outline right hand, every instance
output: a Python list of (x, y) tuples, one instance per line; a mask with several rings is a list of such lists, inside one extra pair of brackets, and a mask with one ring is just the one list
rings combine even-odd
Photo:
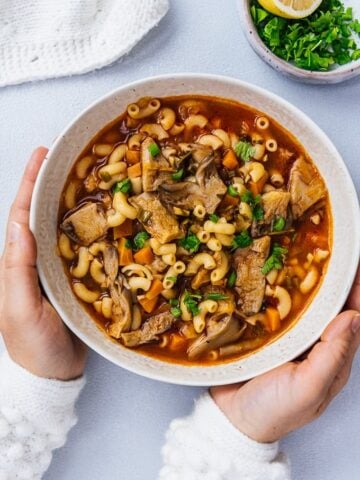
[(3, 336), (10, 357), (18, 364), (37, 376), (62, 380), (69, 380), (81, 376), (85, 367), (86, 353), (86, 346), (68, 330), (55, 310), (41, 293), (36, 267), (36, 243), (33, 235), (29, 228), (29, 215), (31, 199), (36, 177), (47, 152), (47, 148), (41, 147), (34, 151), (27, 166), (17, 195), (10, 212), (8, 223), (5, 249), (0, 261), (0, 330)]
[(211, 393), (215, 402), (233, 424), (242, 432), (254, 440), (265, 443), (275, 441), (292, 431), (305, 425), (318, 417), (345, 385), (349, 377), (353, 360), (360, 343), (360, 267), (347, 303), (349, 310), (345, 311), (336, 317), (325, 330), (319, 343), (315, 345), (305, 360), (298, 362), (289, 362), (244, 384), (212, 388)]

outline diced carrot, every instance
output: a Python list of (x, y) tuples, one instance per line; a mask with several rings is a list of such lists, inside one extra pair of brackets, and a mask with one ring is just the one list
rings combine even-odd
[(127, 247), (126, 245), (127, 241), (125, 237), (121, 237), (118, 248), (119, 256), (119, 265), (121, 266), (125, 266), (130, 264), (133, 263), (133, 258), (132, 249)]
[(235, 206), (239, 204), (240, 198), (241, 197), (234, 197), (228, 194), (226, 194), (222, 201), (221, 206), (224, 207), (231, 206)]
[(155, 309), (158, 302), (159, 296), (156, 297), (152, 299), (149, 299), (144, 296), (145, 297), (139, 298), (138, 296), (138, 301), (144, 310), (148, 313), (152, 313)]
[(174, 333), (170, 335), (170, 341), (168, 347), (170, 351), (179, 351), (184, 350), (187, 346), (188, 342), (186, 338), (185, 338), (181, 335)]
[(145, 295), (146, 298), (150, 300), (151, 300), (159, 295), (164, 289), (162, 282), (159, 279), (155, 278), (152, 283), (150, 288)]
[(127, 150), (126, 153), (126, 159), (128, 163), (133, 164), (140, 162), (140, 152), (137, 150)]
[(249, 189), (253, 194), (255, 196), (261, 194), (265, 184), (268, 178), (268, 174), (266, 172), (257, 182), (253, 182), (252, 179), (249, 183)]
[(113, 228), (113, 236), (114, 240), (124, 237), (131, 236), (133, 232), (133, 221), (130, 219), (126, 219), (122, 224)]
[(279, 313), (277, 309), (273, 307), (267, 307), (266, 310), (266, 314), (269, 326), (270, 331), (275, 332), (273, 331), (277, 331), (280, 327), (281, 326), (280, 317)]
[(233, 170), (239, 167), (239, 164), (236, 156), (233, 150), (229, 149), (223, 158), (222, 163), (224, 167), (230, 170)]
[(154, 256), (152, 250), (149, 246), (144, 247), (134, 254), (134, 258), (137, 264), (138, 263), (144, 265), (148, 265), (152, 263), (154, 259)]
[(127, 173), (129, 178), (135, 178), (141, 176), (142, 172), (141, 166), (141, 162), (139, 162), (132, 165), (132, 166), (128, 168)]

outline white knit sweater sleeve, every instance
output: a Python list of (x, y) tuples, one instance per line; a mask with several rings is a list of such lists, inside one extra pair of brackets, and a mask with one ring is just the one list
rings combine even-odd
[(237, 430), (229, 421), (213, 401), (210, 395), (206, 393), (197, 401), (193, 412), (189, 417), (173, 420), (166, 435), (166, 443), (162, 449), (164, 464), (160, 473), (160, 480), (284, 480), (290, 480), (289, 466), (286, 457), (278, 453), (278, 443), (262, 444), (255, 442)]
[(50, 464), (53, 450), (60, 447), (65, 443), (67, 433), (77, 421), (74, 411), (74, 404), (84, 384), (84, 379), (65, 382), (36, 377), (12, 361), (7, 353), (0, 358), (0, 480), (28, 479), (39, 480)]

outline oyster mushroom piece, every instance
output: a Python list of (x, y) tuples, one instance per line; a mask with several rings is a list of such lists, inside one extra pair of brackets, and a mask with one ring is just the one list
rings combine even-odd
[(138, 213), (137, 217), (141, 222), (148, 233), (163, 244), (176, 239), (184, 237), (184, 232), (179, 225), (179, 223), (175, 216), (163, 205), (156, 193), (145, 192), (141, 194), (130, 198), (129, 202), (137, 209)]
[(81, 245), (88, 246), (107, 232), (108, 227), (104, 210), (100, 204), (89, 202), (68, 217), (61, 223), (60, 228), (71, 240)]
[(142, 142), (140, 151), (141, 155), (142, 173), (142, 184), (144, 192), (156, 191), (158, 186), (165, 181), (170, 182), (172, 181), (171, 174), (173, 171), (169, 163), (164, 156), (160, 153), (154, 157), (153, 157), (148, 148), (155, 142), (151, 137), (148, 137)]
[(107, 276), (109, 284), (113, 284), (116, 278), (118, 273), (119, 263), (119, 258), (117, 249), (113, 246), (107, 246), (103, 252), (104, 266), (105, 273)]
[(170, 312), (164, 312), (158, 314), (151, 317), (145, 321), (140, 329), (128, 333), (124, 333), (121, 335), (121, 339), (126, 347), (135, 347), (142, 344), (149, 343), (155, 340), (158, 340), (158, 335), (168, 330), (173, 324), (176, 320)]
[(215, 320), (216, 314), (213, 317), (214, 321), (210, 320), (209, 324), (205, 333), (195, 340), (188, 348), (187, 353), (190, 360), (194, 360), (202, 355), (227, 344), (236, 342), (242, 335), (246, 329), (246, 325), (234, 315), (225, 315), (219, 320)]
[(325, 197), (327, 192), (325, 185), (323, 181), (312, 165), (301, 156), (294, 162), (290, 172), (289, 189), (291, 197), (290, 202), (293, 214), (295, 219), (301, 217), (307, 210), (321, 199)]
[(115, 338), (120, 338), (121, 334), (130, 330), (132, 321), (132, 300), (130, 291), (125, 288), (124, 283), (124, 278), (122, 274), (119, 274), (112, 285), (110, 285), (110, 294), (113, 301), (112, 316), (113, 323), (109, 327), (108, 331), (109, 335)]

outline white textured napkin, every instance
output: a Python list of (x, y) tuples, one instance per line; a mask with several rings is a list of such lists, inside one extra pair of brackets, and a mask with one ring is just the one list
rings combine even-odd
[(0, 86), (16, 84), (34, 80), (84, 73), (108, 65), (128, 52), (148, 31), (158, 23), (168, 10), (168, 0), (0, 0)]

